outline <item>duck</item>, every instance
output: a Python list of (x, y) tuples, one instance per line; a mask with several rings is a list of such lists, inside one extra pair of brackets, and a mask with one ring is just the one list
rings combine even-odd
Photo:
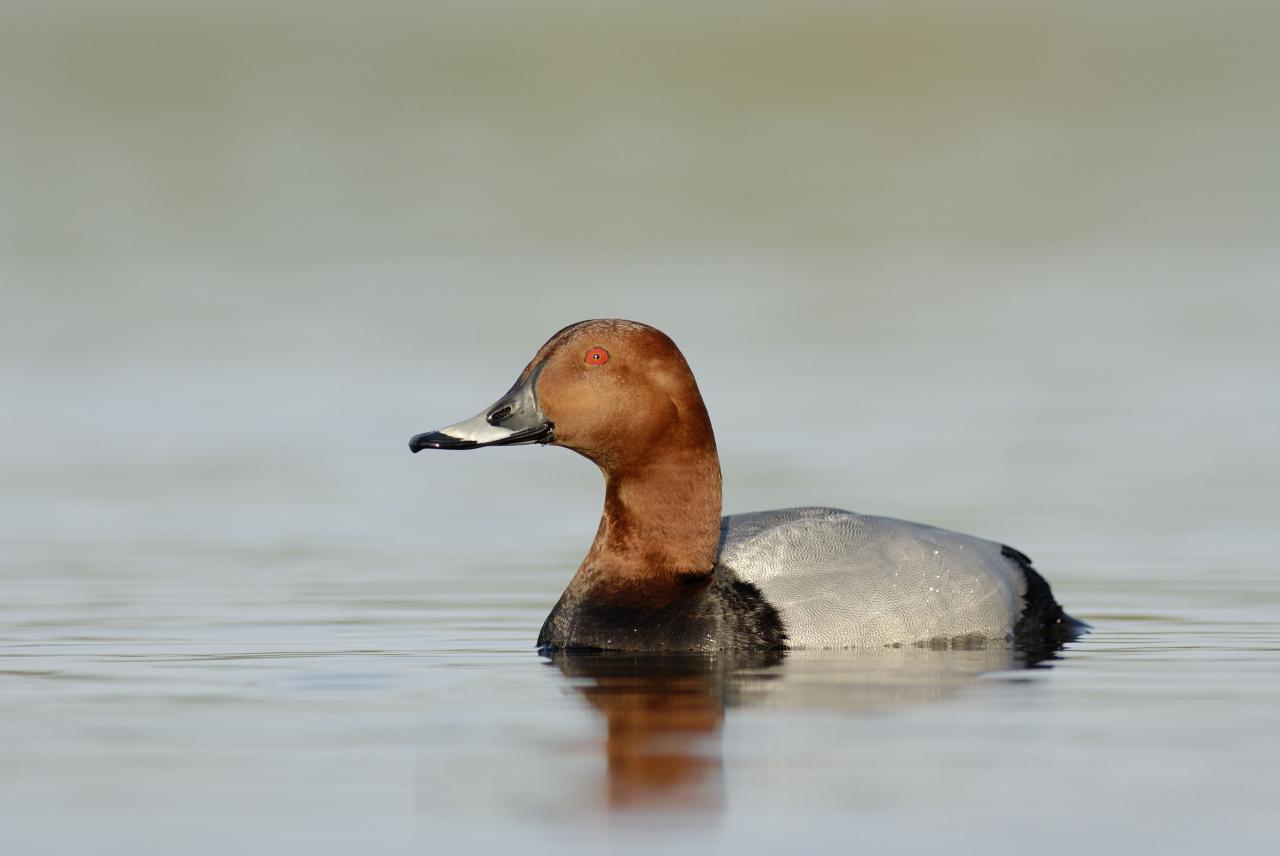
[(584, 559), (542, 626), (535, 643), (539, 652), (742, 653), (796, 649), (862, 649), (888, 646), (973, 647), (1004, 645), (1040, 651), (1072, 640), (1087, 626), (1067, 615), (1027, 555), (1004, 544), (923, 524), (826, 507), (791, 508), (722, 516), (722, 475), (712, 423), (690, 366), (672, 339), (653, 326), (622, 319), (592, 319), (565, 326), (540, 347), (504, 396), (474, 417), (409, 439), (411, 452), (538, 444), (565, 447), (592, 461), (604, 476), (605, 497), (597, 533)]

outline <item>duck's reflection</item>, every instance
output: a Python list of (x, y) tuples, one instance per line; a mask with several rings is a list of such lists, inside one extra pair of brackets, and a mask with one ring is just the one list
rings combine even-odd
[(723, 774), (718, 742), (730, 674), (739, 669), (764, 668), (782, 661), (780, 652), (732, 662), (700, 655), (560, 654), (551, 659), (578, 690), (605, 718), (606, 800), (610, 808), (662, 805), (666, 807), (702, 810), (718, 807), (723, 801)]
[(1045, 666), (1051, 657), (1030, 655), (1005, 648), (945, 649), (911, 647), (852, 652), (781, 652), (731, 657), (696, 655), (555, 654), (549, 659), (606, 721), (604, 748), (607, 763), (604, 793), (608, 808), (662, 807), (703, 812), (716, 809), (724, 803), (724, 775), (720, 746), (720, 728), (727, 707), (746, 706), (859, 713), (936, 702), (987, 672)]

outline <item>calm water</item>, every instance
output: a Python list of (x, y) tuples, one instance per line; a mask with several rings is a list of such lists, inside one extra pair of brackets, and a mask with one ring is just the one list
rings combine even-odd
[[(0, 193), (0, 844), (6, 853), (451, 852), (859, 850), (1269, 852), (1280, 842), (1280, 531), (1280, 322), (1276, 13), (1271, 4), (976, 4), (962, 16), (945, 4), (744, 4), (736, 14), (671, 6), (375, 4), (364, 11), (280, 2), (203, 8), (166, 4), (5, 4), (0, 39)], [(594, 535), (602, 489), (592, 466), (562, 449), (520, 448), (410, 456), (407, 437), (471, 415), (502, 393), (539, 344), (564, 323), (609, 314), (653, 322), (679, 341), (698, 376), (719, 435), (729, 512), (815, 503), (904, 517), (1003, 540), (1032, 555), (1067, 608), (1095, 629), (1052, 661), (1027, 665), (1000, 651), (807, 652), (745, 661), (538, 658), (532, 640)]]

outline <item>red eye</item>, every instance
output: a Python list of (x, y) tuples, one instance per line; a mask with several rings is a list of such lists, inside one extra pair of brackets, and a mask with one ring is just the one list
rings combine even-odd
[(602, 347), (597, 346), (592, 348), (587, 352), (585, 360), (588, 365), (602, 365), (608, 362), (609, 358), (608, 352)]

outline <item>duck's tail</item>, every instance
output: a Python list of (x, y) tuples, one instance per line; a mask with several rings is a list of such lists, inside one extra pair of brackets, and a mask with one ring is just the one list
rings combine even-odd
[(1013, 630), (1013, 641), (1020, 647), (1030, 650), (1055, 650), (1064, 644), (1078, 638), (1090, 629), (1090, 625), (1067, 614), (1054, 597), (1049, 583), (1035, 569), (1030, 558), (1021, 552), (1006, 545), (1002, 545), (1002, 554), (1017, 563), (1022, 571), (1026, 582), (1023, 611)]

